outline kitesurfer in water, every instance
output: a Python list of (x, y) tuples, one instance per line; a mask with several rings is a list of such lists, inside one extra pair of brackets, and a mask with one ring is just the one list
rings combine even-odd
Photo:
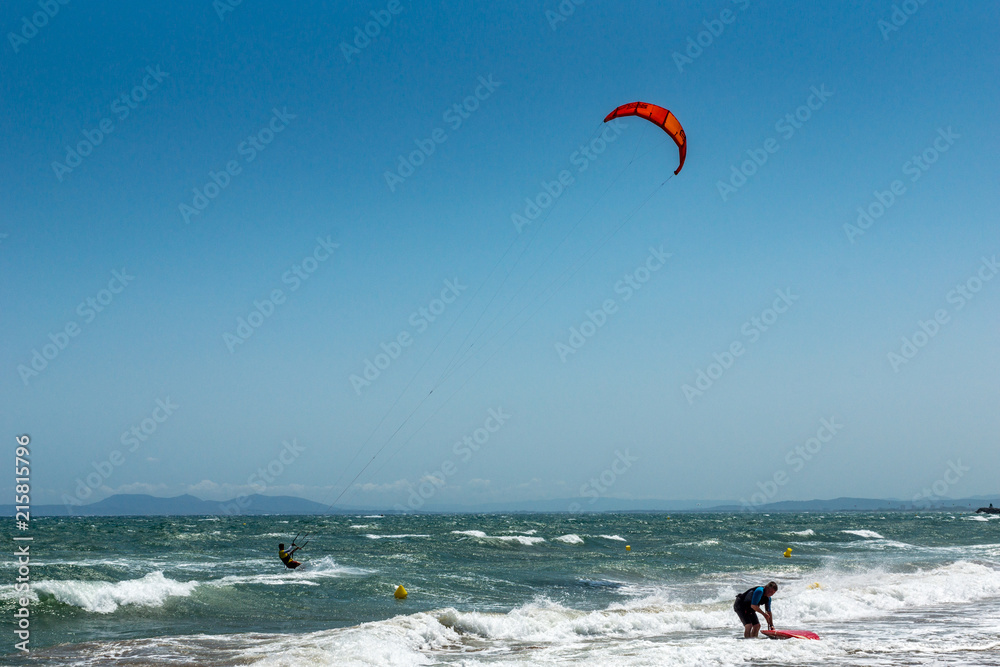
[[(778, 585), (773, 580), (766, 585), (752, 588), (737, 596), (734, 605), (734, 609), (744, 627), (744, 638), (757, 638), (760, 630), (760, 623), (756, 612), (760, 612), (767, 620), (769, 630), (773, 630), (774, 626), (770, 607), (771, 597), (778, 591)], [(761, 609), (762, 604), (765, 609)]]
[(294, 547), (286, 552), (284, 543), (280, 543), (278, 546), (279, 552), (279, 558), (288, 569), (294, 569), (301, 565), (301, 563), (292, 559), (292, 555), (303, 547), (292, 545)]

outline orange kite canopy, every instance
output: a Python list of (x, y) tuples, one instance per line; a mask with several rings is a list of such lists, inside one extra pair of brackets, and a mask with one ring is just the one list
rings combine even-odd
[(646, 119), (662, 128), (674, 141), (678, 145), (680, 162), (674, 174), (678, 174), (683, 167), (686, 156), (686, 135), (681, 125), (677, 119), (669, 110), (656, 105), (640, 102), (635, 102), (619, 106), (607, 115), (603, 122), (607, 122), (615, 118), (626, 116), (637, 116)]

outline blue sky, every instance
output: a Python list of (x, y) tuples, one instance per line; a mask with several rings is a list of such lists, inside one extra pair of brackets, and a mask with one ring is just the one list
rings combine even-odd
[[(253, 490), (332, 502), (355, 476), (341, 503), (403, 505), (424, 480), (424, 506), (600, 495), (613, 497), (782, 500), (853, 495), (910, 499), (930, 488), (952, 497), (996, 492), (1000, 279), (991, 281), (1000, 241), (997, 224), (997, 7), (979, 3), (839, 3), (834, 6), (721, 1), (662, 8), (635, 2), (444, 4), (243, 2), (222, 15), (208, 0), (150, 7), (121, 2), (59, 5), (54, 17), (38, 18), (39, 4), (17, 0), (0, 10), (4, 34), (0, 105), (6, 159), (0, 162), (3, 433), (31, 435), (36, 503), (129, 491), (222, 498)], [(612, 142), (593, 143), (609, 110), (637, 99), (671, 108), (688, 133), (687, 163), (674, 179), (677, 151), (660, 129), (634, 117), (623, 122)], [(538, 220), (518, 231), (511, 219), (565, 170), (572, 180)], [(609, 299), (611, 312), (573, 354), (559, 349)], [(477, 448), (457, 444), (488, 425), (491, 409), (509, 416)], [(398, 161), (430, 141), (435, 147), (410, 174)], [(67, 151), (98, 137), (101, 141), (70, 170)], [(868, 228), (851, 231), (860, 207), (875, 212), (885, 210)], [(369, 385), (359, 385), (367, 361), (390, 362)], [(392, 360), (375, 357), (401, 335), (409, 344)], [(649, 277), (627, 300), (620, 280)], [(239, 318), (261, 320), (239, 344)], [(424, 326), (420, 308), (444, 311)], [(581, 163), (581, 146), (603, 149)]]

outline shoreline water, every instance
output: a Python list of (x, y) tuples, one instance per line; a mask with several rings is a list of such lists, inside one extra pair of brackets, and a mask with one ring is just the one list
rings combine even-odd
[[(610, 664), (662, 664), (697, 657), (701, 664), (742, 664), (745, 659), (768, 659), (770, 664), (885, 664), (886, 656), (906, 654), (917, 664), (929, 656), (955, 664), (999, 664), (1000, 520), (969, 513), (853, 513), (747, 514), (451, 515), (292, 517), (161, 517), (46, 519), (37, 524), (32, 653), (24, 656), (3, 648), (5, 664), (110, 665), (111, 656), (128, 656), (127, 665), (161, 664), (168, 658), (183, 664)], [(735, 642), (740, 629), (731, 608), (734, 593), (771, 579), (782, 584), (774, 602), (776, 624), (818, 631), (821, 642)], [(290, 541), (305, 519), (316, 531), (299, 570), (285, 571), (275, 557), (277, 541)], [(4, 614), (13, 609), (12, 585), (0, 580), (0, 601)], [(411, 592), (404, 602), (391, 597), (398, 583)], [(10, 563), (1, 563), (0, 574), (11, 582)]]

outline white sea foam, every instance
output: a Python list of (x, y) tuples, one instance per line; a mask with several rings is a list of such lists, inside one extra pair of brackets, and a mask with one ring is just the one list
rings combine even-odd
[[(749, 660), (775, 659), (776, 654), (791, 665), (813, 661), (824, 649), (821, 643), (789, 642), (784, 646), (771, 645), (767, 642), (738, 642), (732, 637), (733, 611), (696, 609), (684, 610), (665, 600), (615, 606), (596, 611), (578, 611), (542, 598), (504, 613), (468, 612), (449, 608), (403, 616), (353, 627), (302, 635), (280, 640), (280, 644), (262, 645), (244, 651), (244, 657), (256, 665), (318, 664), (407, 666), (412, 665), (460, 664), (464, 666), (562, 664), (605, 665), (614, 664), (651, 665), (743, 665)], [(648, 639), (676, 632), (701, 634), (694, 639), (674, 635), (669, 642), (652, 642)]]
[[(161, 567), (165, 562), (160, 559), (118, 558), (94, 558), (80, 560), (72, 559), (66, 560), (56, 559), (37, 562), (32, 562), (32, 567), (41, 570), (47, 567), (59, 565), (66, 565), (90, 568), (99, 567), (107, 567), (123, 569), (132, 569), (145, 566), (148, 570), (150, 565)], [(12, 560), (9, 564), (12, 569), (16, 569), (16, 560)]]
[[(542, 642), (555, 640), (573, 641), (583, 637), (595, 638), (601, 636), (640, 638), (676, 632), (732, 627), (731, 591), (723, 591), (716, 600), (696, 603), (681, 603), (674, 592), (662, 591), (644, 597), (613, 604), (603, 610), (580, 612), (546, 600), (537, 600), (504, 614), (445, 610), (437, 614), (443, 624), (464, 634), (472, 633), (485, 639)], [(1000, 597), (1000, 571), (982, 564), (962, 561), (931, 569), (909, 573), (890, 573), (874, 570), (846, 576), (827, 573), (817, 576), (826, 579), (818, 589), (809, 589), (804, 581), (784, 587), (781, 598), (774, 601), (780, 605), (780, 616), (786, 623), (810, 625), (841, 619), (888, 616), (900, 610), (938, 605), (960, 605)]]
[(821, 621), (851, 618), (879, 617), (902, 610), (944, 605), (963, 605), (977, 601), (1000, 597), (1000, 571), (977, 562), (958, 561), (946, 565), (905, 574), (884, 572), (876, 569), (846, 576), (838, 575), (811, 574), (810, 578), (821, 583), (821, 588), (793, 592), (782, 600), (783, 617), (791, 616), (808, 621)]
[[(674, 591), (662, 590), (644, 597), (613, 604), (602, 610), (580, 611), (543, 599), (518, 607), (505, 614), (446, 610), (435, 613), (443, 624), (464, 634), (472, 633), (486, 639), (532, 641), (550, 641), (557, 637), (567, 641), (573, 638), (607, 636), (640, 638), (678, 632), (732, 627), (732, 595), (738, 586), (723, 587), (714, 599), (693, 603), (683, 603)], [(820, 589), (809, 589), (806, 580), (784, 585), (779, 600), (781, 617), (785, 623), (809, 625), (817, 621), (886, 616), (901, 610), (939, 605), (961, 605), (1000, 597), (1000, 570), (969, 561), (961, 561), (934, 568), (908, 573), (890, 573), (875, 569), (849, 575), (828, 572), (809, 575), (823, 580)]]
[(841, 533), (850, 534), (860, 537), (870, 539), (885, 539), (882, 535), (874, 531), (863, 529), (858, 530), (844, 530), (840, 531)]
[(302, 567), (296, 569), (291, 571), (285, 571), (285, 574), (297, 574), (302, 576), (317, 577), (327, 577), (356, 576), (370, 574), (375, 571), (368, 569), (349, 566), (339, 564), (332, 556), (323, 556), (318, 558), (305, 560)]
[(715, 546), (719, 544), (719, 541), (715, 539), (709, 539), (705, 540), (690, 542), (683, 542), (674, 544), (673, 546)]
[(962, 517), (963, 520), (977, 521), (986, 522), (990, 520), (986, 517), (978, 515), (973, 515), (971, 516)]
[(355, 529), (360, 529), (371, 528), (373, 524), (353, 524), (348, 527)]
[(427, 534), (409, 534), (387, 535), (366, 534), (367, 538), (375, 540), (382, 539), (395, 539), (414, 538), (418, 538), (431, 537)]
[(574, 534), (567, 534), (554, 538), (555, 541), (559, 541), (568, 544), (584, 544), (584, 540), (578, 535)]
[[(597, 610), (578, 610), (541, 597), (500, 614), (447, 608), (405, 615), (349, 627), (296, 635), (247, 633), (241, 635), (166, 637), (100, 644), (103, 661), (90, 651), (88, 664), (125, 660), (134, 654), (165, 656), (202, 664), (250, 664), (262, 667), (302, 665), (357, 665), (397, 667), (416, 665), (461, 665), (465, 667), (573, 664), (588, 665), (630, 665), (733, 666), (758, 663), (799, 665), (930, 664), (979, 665), (999, 648), (989, 623), (965, 633), (965, 625), (974, 625), (974, 616), (939, 633), (906, 618), (949, 618), (955, 611), (972, 607), (980, 613), (990, 613), (1000, 596), (1000, 569), (968, 560), (946, 565), (903, 573), (874, 568), (846, 575), (836, 570), (812, 571), (808, 579), (785, 582), (775, 603), (780, 626), (809, 628), (819, 632), (824, 641), (736, 641), (737, 625), (732, 609), (732, 593), (743, 589), (731, 579), (707, 599), (696, 602), (700, 595), (678, 597), (678, 589), (659, 588), (640, 598), (622, 601)], [(818, 590), (806, 587), (815, 578), (823, 584)]]
[[(106, 614), (115, 612), (121, 607), (128, 605), (148, 607), (161, 607), (170, 597), (188, 597), (200, 586), (221, 588), (238, 585), (297, 585), (314, 586), (319, 585), (317, 580), (347, 576), (360, 576), (371, 574), (371, 570), (341, 566), (328, 556), (307, 563), (295, 570), (276, 570), (272, 572), (244, 575), (228, 575), (218, 579), (193, 580), (182, 582), (165, 576), (161, 570), (151, 572), (140, 578), (115, 582), (74, 580), (43, 580), (33, 584), (33, 590), (42, 595), (50, 595), (60, 602), (78, 607), (90, 612)], [(13, 590), (13, 586), (0, 588), (0, 599), (12, 596)]]
[(488, 537), (486, 533), (482, 531), (476, 530), (470, 530), (460, 531), (456, 530), (454, 531), (450, 531), (454, 534), (469, 536), (471, 537), (484, 538)]
[(482, 531), (476, 530), (467, 530), (463, 531), (451, 531), (451, 533), (484, 540), (491, 540), (511, 542), (516, 542), (523, 545), (528, 546), (545, 541), (545, 538), (525, 535), (515, 535), (491, 536)]
[(843, 650), (829, 642), (794, 641), (777, 643), (758, 641), (743, 642), (731, 637), (674, 637), (668, 642), (639, 639), (610, 640), (579, 635), (570, 643), (563, 643), (557, 635), (550, 640), (526, 644), (516, 640), (508, 646), (451, 628), (441, 619), (449, 610), (421, 613), (345, 628), (295, 635), (268, 635), (254, 634), (142, 639), (111, 643), (97, 651), (87, 650), (87, 664), (102, 664), (119, 661), (132, 663), (132, 655), (183, 656), (180, 660), (191, 662), (193, 656), (204, 656), (206, 648), (213, 651), (203, 664), (251, 664), (257, 667), (291, 667), (303, 665), (350, 667), (410, 667), (416, 665), (459, 665), (463, 667), (573, 664), (592, 666), (616, 665), (702, 667), (706, 665), (742, 666), (750, 662), (779, 662), (783, 664), (815, 664), (824, 662), (826, 656), (843, 654)]
[(295, 586), (319, 586), (319, 583), (297, 571), (287, 573), (285, 571), (266, 574), (244, 575), (228, 575), (217, 580), (213, 580), (204, 584), (213, 587), (225, 587), (242, 585)]
[(257, 643), (243, 650), (242, 657), (247, 663), (262, 667), (288, 667), (296, 665), (333, 665), (349, 667), (411, 667), (415, 665), (441, 664), (435, 657), (450, 649), (460, 649), (463, 640), (458, 633), (442, 625), (435, 616), (427, 613), (416, 613), (346, 628), (282, 637)]
[(111, 582), (72, 580), (44, 580), (34, 584), (34, 589), (43, 594), (51, 595), (61, 602), (82, 608), (87, 611), (99, 613), (111, 613), (117, 610), (120, 606), (131, 605), (150, 607), (161, 607), (169, 597), (176, 596), (187, 597), (200, 585), (197, 581), (181, 582), (170, 579), (164, 576), (162, 571), (154, 571), (139, 579)]
[(783, 533), (789, 535), (804, 536), (803, 537), (811, 536), (815, 536), (815, 532), (811, 529), (807, 529), (800, 531), (791, 531)]
[(624, 542), (628, 540), (618, 535), (603, 535), (603, 534), (598, 537), (609, 540), (620, 541)]
[(874, 550), (895, 549), (927, 549), (924, 547), (920, 547), (907, 543), (897, 541), (893, 540), (883, 539), (881, 540), (871, 540), (864, 542), (864, 545), (869, 548)]
[(370, 570), (340, 565), (331, 556), (325, 556), (314, 560), (305, 560), (301, 566), (293, 570), (283, 568), (279, 569), (271, 563), (270, 571), (244, 575), (228, 575), (221, 578), (202, 581), (203, 585), (220, 588), (238, 585), (260, 585), (279, 586), (284, 585), (315, 586), (320, 585), (320, 580), (350, 576), (363, 576), (374, 572)]

